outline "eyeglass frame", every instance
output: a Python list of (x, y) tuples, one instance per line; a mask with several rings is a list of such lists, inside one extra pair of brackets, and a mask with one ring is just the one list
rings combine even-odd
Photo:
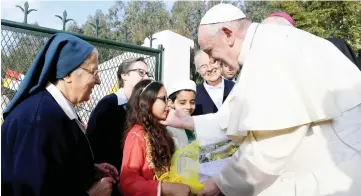
[(166, 103), (167, 103), (167, 99), (168, 101), (167, 96), (158, 96), (160, 97), (156, 97), (156, 98), (161, 100), (165, 102)]
[[(138, 72), (139, 76), (141, 77), (145, 77), (146, 76), (150, 78), (154, 76), (149, 72), (148, 72), (143, 69), (130, 69), (125, 73), (128, 73), (134, 71)], [(146, 74), (142, 76), (141, 72), (144, 72)]]
[(88, 73), (95, 77), (99, 77), (98, 73), (99, 75), (99, 71), (97, 70), (92, 71), (92, 70), (82, 67), (79, 67)]
[(202, 73), (206, 72), (209, 67), (211, 67), (216, 68), (221, 67), (221, 62), (217, 61), (215, 63), (211, 63), (205, 64), (200, 65), (196, 70), (201, 73)]

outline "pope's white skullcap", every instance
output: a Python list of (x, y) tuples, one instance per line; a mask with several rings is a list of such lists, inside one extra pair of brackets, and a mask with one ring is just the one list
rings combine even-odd
[(169, 85), (167, 91), (168, 96), (178, 91), (183, 90), (191, 90), (195, 92), (196, 92), (196, 85), (194, 81), (190, 80), (180, 80), (182, 81), (177, 81), (170, 84)]
[(200, 25), (211, 24), (218, 23), (227, 22), (239, 19), (246, 18), (246, 16), (240, 9), (235, 6), (234, 6), (230, 4), (222, 3), (212, 7), (212, 8), (208, 10), (201, 20)]

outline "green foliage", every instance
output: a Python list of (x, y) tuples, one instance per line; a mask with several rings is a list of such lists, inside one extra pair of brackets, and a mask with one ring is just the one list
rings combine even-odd
[(291, 15), (295, 21), (298, 28), (324, 38), (335, 37), (345, 39), (352, 47), (356, 52), (361, 46), (361, 3), (356, 1), (245, 1), (246, 13), (254, 22), (260, 22), (268, 16), (271, 12), (278, 11), (284, 11)]
[[(201, 81), (200, 76), (195, 73), (193, 60), (194, 52), (199, 49), (197, 37), (199, 23), (202, 17), (208, 9), (221, 2), (219, 1), (179, 1), (174, 2), (172, 9), (168, 11), (166, 1), (116, 1), (106, 14), (99, 9), (93, 15), (89, 16), (85, 24), (81, 26), (74, 22), (68, 25), (67, 31), (92, 36), (96, 36), (96, 17), (99, 21), (98, 37), (101, 38), (141, 45), (145, 38), (154, 39), (151, 35), (157, 32), (168, 29), (173, 31), (193, 40), (195, 44), (195, 48), (191, 52), (190, 66), (191, 68), (191, 78), (196, 81)], [(224, 0), (223, 3), (230, 3), (242, 9), (250, 19), (256, 22), (260, 22), (268, 16), (271, 12), (278, 11), (284, 11), (290, 14), (295, 21), (298, 28), (324, 38), (331, 37), (336, 37), (345, 39), (352, 47), (356, 51), (361, 48), (361, 3), (356, 1), (276, 1)], [(21, 48), (26, 47), (30, 44), (27, 38), (19, 38), (16, 48), (1, 55), (6, 60), (17, 59), (21, 65), (28, 66), (33, 58), (36, 52), (29, 52)], [(113, 54), (108, 56), (105, 53), (101, 55), (104, 60), (111, 58)], [(71, 20), (66, 18), (66, 12), (63, 17), (59, 17), (63, 22)], [(16, 68), (18, 72), (23, 72), (23, 68)], [(18, 56), (24, 56), (27, 58), (18, 58)], [(35, 44), (35, 49), (40, 48)], [(5, 62), (2, 59), (2, 66)], [(19, 6), (20, 9), (25, 9)]]
[(83, 30), (85, 35), (92, 36), (96, 37), (97, 31), (96, 27), (95, 27), (93, 26), (94, 24), (96, 26), (97, 22), (97, 18), (98, 20), (98, 37), (101, 38), (110, 39), (109, 29), (106, 21), (106, 17), (104, 13), (101, 10), (97, 9), (94, 16), (88, 16), (86, 23), (83, 25), (82, 30)]
[[(3, 74), (9, 69), (25, 75), (29, 67), (35, 58), (40, 49), (45, 42), (44, 38), (43, 40), (36, 36), (31, 36), (23, 34), (10, 35), (10, 32), (6, 32), (2, 42), (5, 43), (1, 45), (7, 47), (2, 47), (1, 54), (1, 68)], [(10, 39), (10, 37), (14, 38), (16, 39)]]

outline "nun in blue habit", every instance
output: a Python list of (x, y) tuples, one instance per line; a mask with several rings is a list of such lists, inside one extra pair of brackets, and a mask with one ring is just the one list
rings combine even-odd
[[(110, 177), (103, 178), (96, 183), (95, 175), (99, 168), (94, 166), (92, 152), (84, 132), (86, 132), (75, 110), (74, 105), (88, 100), (94, 86), (101, 83), (98, 76), (98, 53), (94, 46), (72, 35), (60, 33), (51, 37), (41, 49), (29, 69), (17, 92), (4, 112), (4, 121), (1, 128), (1, 147), (2, 151), (1, 164), (1, 186), (2, 195), (27, 196), (89, 195), (93, 196), (100, 195), (109, 195), (114, 179)], [(113, 170), (107, 165), (103, 165), (105, 170)]]

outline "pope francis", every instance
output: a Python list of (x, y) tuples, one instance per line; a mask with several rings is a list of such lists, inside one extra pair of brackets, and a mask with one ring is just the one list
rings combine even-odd
[(361, 73), (348, 58), (343, 55), (333, 44), (326, 40), (291, 26), (252, 23), (239, 9), (229, 4), (219, 4), (210, 9), (201, 20), (198, 37), (200, 46), (211, 57), (211, 61), (221, 61), (235, 68), (242, 66), (242, 71), (233, 90), (228, 98), (217, 113), (193, 117), (186, 115), (183, 111), (171, 110), (164, 124), (172, 126), (194, 130), (201, 145), (218, 142), (228, 138), (241, 142), (240, 147), (230, 162), (222, 170), (219, 176), (206, 181), (204, 190), (198, 195), (217, 195), (221, 192), (228, 196), (292, 196), (296, 195), (305, 196), (361, 196)]

